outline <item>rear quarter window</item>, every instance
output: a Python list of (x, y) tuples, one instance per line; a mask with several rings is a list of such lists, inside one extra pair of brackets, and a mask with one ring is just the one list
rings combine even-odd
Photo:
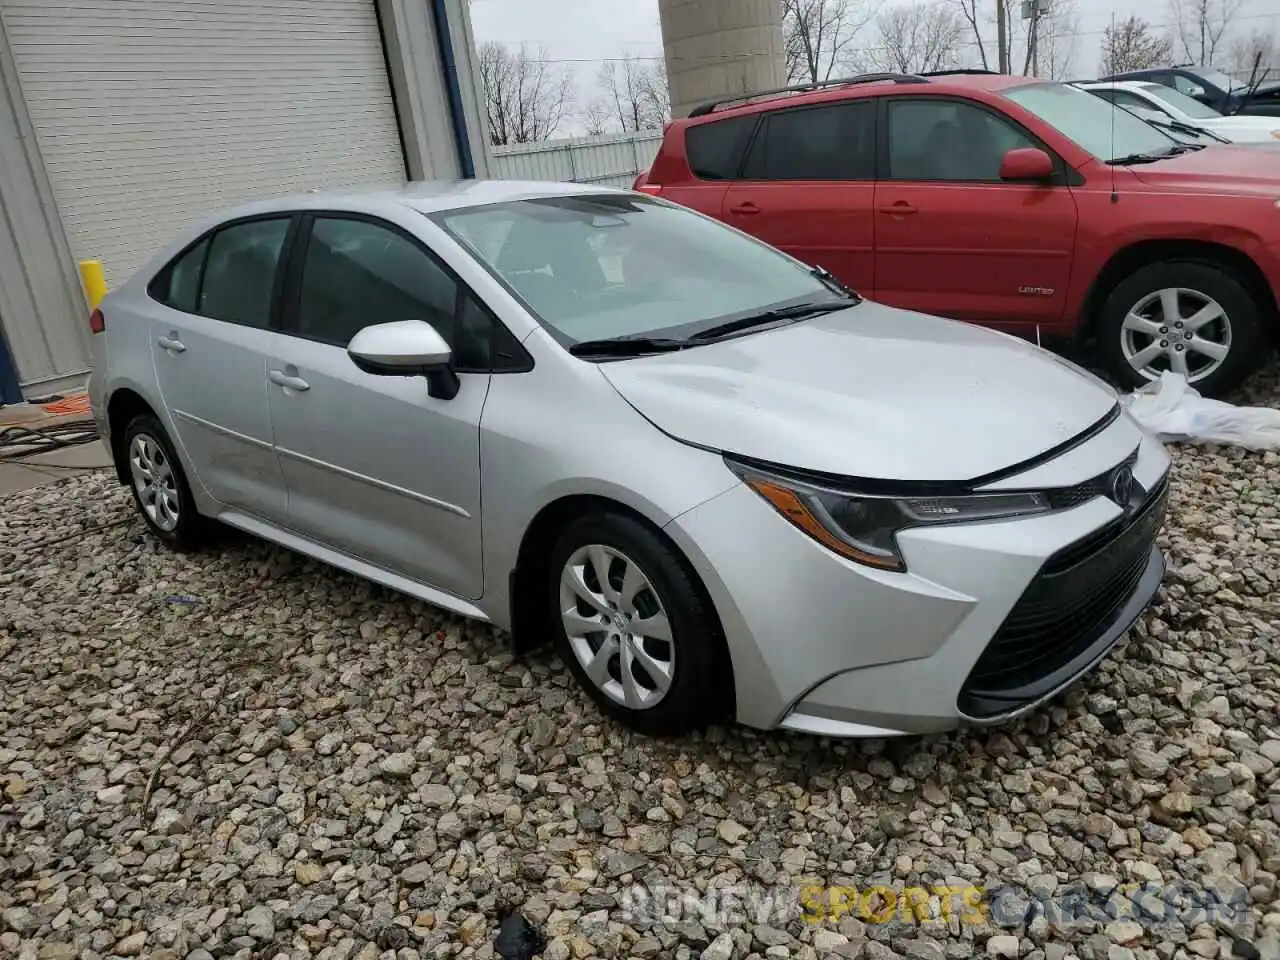
[(695, 177), (706, 180), (726, 180), (735, 177), (742, 157), (746, 142), (756, 124), (757, 116), (753, 115), (730, 117), (687, 127), (685, 131), (686, 149), (689, 165)]

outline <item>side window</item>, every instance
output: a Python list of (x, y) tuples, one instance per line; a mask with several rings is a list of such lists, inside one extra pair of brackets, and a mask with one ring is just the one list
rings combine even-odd
[(154, 278), (148, 289), (150, 296), (167, 306), (186, 313), (196, 312), (201, 277), (210, 240), (206, 237), (170, 263)]
[(359, 330), (369, 325), (398, 321), (429, 322), (450, 345), (460, 370), (488, 369), (493, 320), (487, 312), (467, 299), (459, 306), (460, 284), (432, 257), (410, 239), (389, 228), (363, 220), (328, 217), (315, 218), (305, 252), (297, 311), (292, 333), (343, 348)]
[(1181, 92), (1190, 96), (1198, 96), (1203, 95), (1205, 91), (1203, 85), (1197, 83), (1189, 77), (1179, 74), (1172, 75), (1173, 81), (1172, 86)]
[(215, 319), (260, 328), (269, 327), (277, 269), (290, 220), (287, 216), (239, 223), (218, 230), (211, 240), (204, 268), (196, 312)]
[(686, 150), (690, 168), (697, 178), (707, 180), (724, 180), (733, 178), (746, 140), (754, 126), (757, 119), (755, 115), (745, 115), (689, 126), (685, 132)]
[(978, 107), (957, 101), (929, 100), (894, 100), (889, 103), (889, 178), (899, 180), (970, 182), (998, 181), (1001, 162), (1009, 149), (1037, 146), (1028, 137), (1007, 122)]
[(867, 102), (833, 104), (828, 106), (774, 112), (766, 115), (743, 168), (743, 178), (759, 180), (857, 180), (874, 178), (874, 143), (875, 133), (874, 104)]

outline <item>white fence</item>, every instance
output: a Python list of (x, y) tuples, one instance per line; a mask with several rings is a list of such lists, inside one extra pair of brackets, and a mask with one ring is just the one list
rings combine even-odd
[(598, 136), (493, 147), (494, 174), (497, 178), (508, 179), (570, 181), (630, 188), (638, 174), (649, 169), (662, 141), (661, 131), (644, 131), (632, 134)]

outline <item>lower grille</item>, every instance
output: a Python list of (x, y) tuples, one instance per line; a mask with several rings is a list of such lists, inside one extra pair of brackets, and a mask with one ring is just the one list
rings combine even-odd
[(1015, 708), (1019, 700), (1028, 701), (1044, 695), (1059, 679), (1054, 675), (1083, 654), (1111, 628), (1138, 587), (1150, 561), (1152, 545), (1164, 519), (1168, 497), (1167, 479), (1162, 481), (1137, 512), (1051, 556), (1028, 587), (973, 668), (961, 691), (959, 706), (967, 714), (978, 717), (992, 715)]

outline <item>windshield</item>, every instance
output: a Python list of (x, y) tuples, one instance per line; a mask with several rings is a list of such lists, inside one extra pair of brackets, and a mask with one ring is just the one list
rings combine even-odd
[(543, 197), (444, 212), (432, 218), (472, 251), (488, 270), (507, 284), (563, 343), (622, 337), (688, 335), (717, 324), (725, 317), (815, 300), (831, 301), (832, 289), (802, 265), (767, 246), (689, 210), (656, 199), (626, 195)]
[(1242, 84), (1237, 83), (1228, 76), (1220, 71), (1201, 68), (1190, 72), (1216, 87), (1227, 92), (1242, 88)]
[(1172, 88), (1157, 83), (1143, 84), (1142, 89), (1193, 119), (1220, 119), (1222, 114), (1192, 97)]
[(1091, 93), (1069, 86), (1048, 83), (1021, 86), (1005, 91), (1004, 96), (1031, 112), (1096, 157), (1104, 161), (1135, 155), (1167, 152), (1178, 144), (1170, 136), (1136, 116)]

